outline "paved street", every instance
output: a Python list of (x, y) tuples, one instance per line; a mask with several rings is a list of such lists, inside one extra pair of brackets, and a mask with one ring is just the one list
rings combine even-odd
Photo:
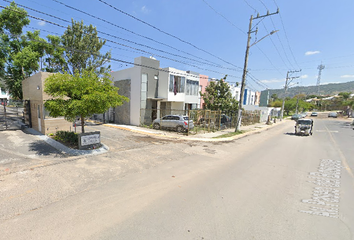
[[(53, 150), (43, 154), (24, 148), (15, 153), (16, 146), (9, 150), (11, 143), (3, 143), (0, 164), (0, 239), (322, 239), (352, 239), (354, 226), (354, 174), (353, 144), (354, 132), (348, 122), (338, 119), (315, 119), (314, 135), (307, 137), (294, 136), (294, 121), (287, 121), (268, 130), (229, 142), (199, 142), (159, 138), (102, 126), (88, 126), (88, 131), (101, 130), (102, 140), (110, 149), (106, 154), (91, 156), (69, 157)], [(17, 140), (27, 136), (22, 131), (0, 132), (15, 144)], [(37, 142), (42, 147), (47, 143)]]

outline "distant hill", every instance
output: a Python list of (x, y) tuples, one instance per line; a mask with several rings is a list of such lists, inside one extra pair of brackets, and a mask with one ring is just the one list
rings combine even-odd
[[(354, 81), (350, 81), (352, 82), (340, 83), (334, 83), (330, 84), (320, 85), (320, 95), (333, 95), (337, 94), (341, 92), (350, 92), (354, 93)], [(308, 86), (306, 87), (300, 86), (296, 87), (293, 87), (289, 88), (287, 92), (286, 97), (292, 97), (298, 94), (314, 95), (318, 95), (318, 90), (317, 86)], [(277, 94), (281, 99), (284, 95), (284, 89), (271, 89), (267, 90), (262, 91), (262, 93), (268, 91), (269, 91), (269, 96), (273, 95), (271, 94)]]

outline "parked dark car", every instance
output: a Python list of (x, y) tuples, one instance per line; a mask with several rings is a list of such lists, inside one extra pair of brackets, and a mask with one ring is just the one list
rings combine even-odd
[(336, 112), (330, 112), (328, 115), (328, 117), (337, 118), (337, 116), (338, 116)]
[(194, 128), (194, 125), (193, 120), (189, 120), (188, 116), (180, 115), (167, 115), (161, 118), (154, 119), (153, 124), (153, 128), (156, 129), (170, 129), (175, 130), (178, 132), (185, 132), (189, 129), (190, 130)]

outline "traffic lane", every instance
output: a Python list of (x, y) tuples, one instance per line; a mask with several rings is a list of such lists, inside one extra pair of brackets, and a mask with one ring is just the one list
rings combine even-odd
[[(67, 198), (61, 201), (3, 222), (1, 227), (3, 236), (18, 239), (25, 237), (34, 239), (39, 236), (50, 239), (214, 239), (310, 239), (350, 239), (350, 232), (341, 220), (308, 213), (314, 205), (302, 202), (302, 200), (311, 199), (315, 185), (310, 182), (309, 174), (317, 170), (325, 153), (321, 152), (323, 146), (320, 137), (299, 137), (294, 135), (294, 122), (289, 122), (259, 134), (250, 136), (229, 143), (209, 145), (217, 154), (212, 151), (201, 153), (196, 151), (201, 145), (194, 146), (189, 150), (190, 154), (154, 168), (143, 170), (137, 174), (131, 174), (121, 179)], [(314, 154), (309, 154), (311, 149)]]
[(333, 146), (336, 150), (334, 158), (341, 160), (351, 175), (352, 169), (354, 169), (354, 158), (353, 160), (354, 152), (354, 146), (353, 148), (354, 140), (354, 132), (350, 123), (351, 122), (347, 120), (343, 120), (330, 119), (326, 120), (319, 120), (319, 125), (316, 129), (316, 134), (319, 134), (320, 136), (327, 135), (326, 141)]
[[(335, 150), (335, 154), (334, 159), (341, 161), (342, 172), (340, 180), (341, 187), (341, 191), (338, 193), (341, 199), (340, 204), (341, 219), (343, 219), (343, 222), (347, 224), (348, 228), (353, 229), (354, 227), (354, 212), (352, 207), (354, 200), (354, 196), (353, 192), (354, 188), (354, 177), (353, 173), (354, 165), (354, 150), (353, 146), (354, 142), (354, 132), (350, 123), (352, 121), (346, 121), (334, 119), (329, 120), (324, 120), (322, 123), (324, 128), (320, 130), (326, 130), (329, 137), (328, 141), (332, 146)], [(322, 136), (324, 131), (320, 131), (319, 135), (320, 133)]]
[[(188, 169), (196, 169), (197, 176), (186, 178), (188, 170), (184, 169), (180, 172), (175, 169), (167, 174), (165, 181), (169, 181), (169, 177), (175, 176), (170, 180), (177, 181), (171, 187), (172, 191), (155, 201), (148, 207), (134, 213), (134, 216), (96, 235), (93, 239), (159, 239), (289, 239), (350, 239), (350, 232), (345, 224), (339, 219), (315, 215), (312, 207), (319, 206), (301, 201), (311, 199), (315, 184), (310, 183), (309, 173), (316, 171), (321, 163), (321, 159), (329, 156), (323, 151), (317, 151), (328, 145), (322, 145), (321, 137), (300, 137), (293, 134), (294, 122), (288, 122), (286, 128), (278, 128), (278, 134), (273, 137), (265, 138), (244, 138), (240, 144), (242, 151), (234, 147), (235, 143), (221, 146), (232, 151), (233, 161), (226, 164), (214, 163), (212, 169), (207, 170), (199, 165), (197, 169), (188, 164)], [(270, 130), (261, 135), (271, 136)], [(196, 162), (197, 158), (193, 158), (192, 162)]]

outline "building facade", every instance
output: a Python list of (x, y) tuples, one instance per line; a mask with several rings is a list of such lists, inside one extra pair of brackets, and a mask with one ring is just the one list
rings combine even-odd
[(51, 75), (51, 73), (43, 72), (39, 72), (30, 77), (22, 81), (23, 100), (25, 100), (25, 109), (27, 117), (26, 122), (30, 127), (44, 134), (53, 133), (60, 130), (67, 131), (71, 131), (72, 123), (65, 120), (63, 117), (59, 118), (53, 118), (49, 116), (49, 112), (45, 110), (44, 104), (45, 100), (52, 98), (44, 92), (44, 85), (45, 79)]
[(114, 109), (114, 123), (134, 125), (150, 125), (154, 119), (159, 118), (168, 114), (186, 114), (187, 109), (194, 109), (200, 107), (200, 99), (199, 92), (200, 84), (199, 80), (200, 78), (198, 73), (184, 71), (169, 67), (165, 68), (160, 68), (160, 62), (153, 58), (139, 57), (134, 59), (134, 67), (118, 71), (111, 72), (113, 84), (120, 89), (119, 94), (128, 97), (130, 101)]

